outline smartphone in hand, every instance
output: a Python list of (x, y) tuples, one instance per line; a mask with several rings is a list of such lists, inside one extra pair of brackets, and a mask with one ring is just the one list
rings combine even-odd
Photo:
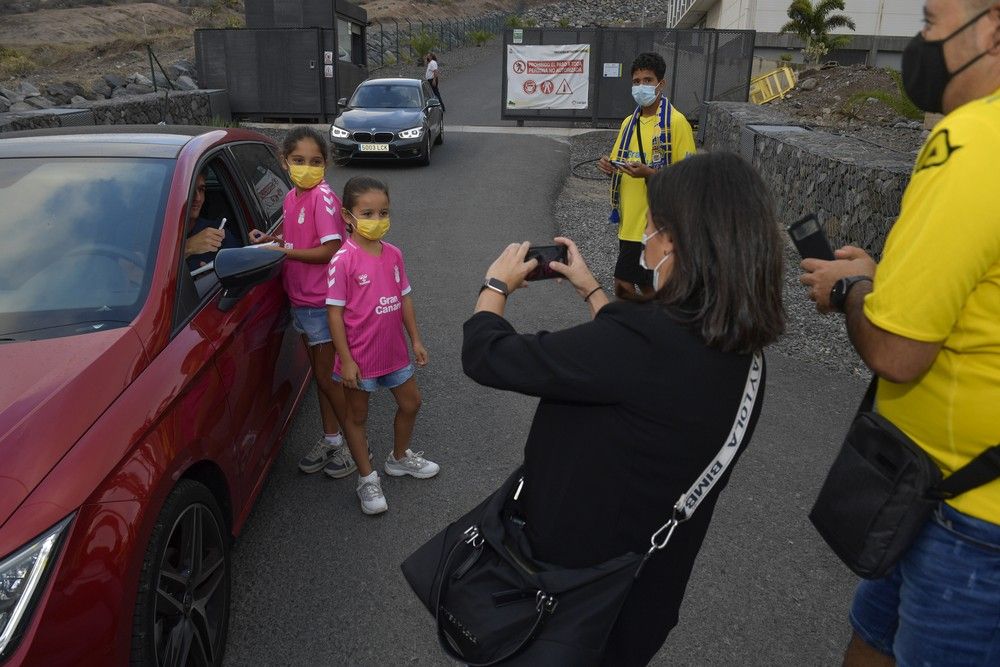
[(568, 262), (567, 247), (563, 245), (541, 245), (529, 247), (525, 260), (538, 259), (538, 265), (524, 278), (528, 281), (532, 281), (558, 278), (563, 276), (549, 268), (550, 261), (558, 261), (564, 264)]
[(789, 226), (787, 230), (792, 241), (803, 259), (810, 258), (831, 261), (835, 259), (833, 250), (815, 214), (811, 213)]

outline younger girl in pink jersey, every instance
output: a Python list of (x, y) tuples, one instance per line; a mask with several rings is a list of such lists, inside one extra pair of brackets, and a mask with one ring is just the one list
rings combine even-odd
[(403, 330), (409, 334), (416, 365), (425, 366), (429, 358), (417, 328), (410, 287), (401, 252), (398, 248), (381, 240), (390, 227), (388, 188), (380, 181), (367, 177), (354, 177), (344, 186), (343, 213), (351, 235), (329, 263), (327, 282), (329, 287), (326, 301), (330, 327), (337, 353), (335, 379), (342, 380), (348, 404), (348, 418), (344, 423), (347, 439), (359, 473), (357, 491), (364, 514), (376, 514), (388, 510), (378, 475), (369, 463), (366, 426), (370, 393), (381, 387), (391, 390), (397, 404), (394, 426), (394, 446), (382, 468), (391, 476), (411, 475), (422, 480), (438, 474), (439, 466), (408, 449), (421, 399)]
[(282, 144), (282, 162), (295, 187), (286, 194), (283, 205), (283, 236), (279, 238), (256, 235), (255, 241), (274, 241), (287, 256), (283, 266), (283, 283), (291, 305), (292, 325), (301, 335), (309, 356), (317, 387), (324, 432), (307, 455), (299, 461), (299, 468), (308, 474), (323, 469), (331, 477), (347, 477), (356, 468), (340, 433), (340, 419), (347, 412), (343, 389), (331, 376), (335, 352), (326, 314), (327, 264), (339, 249), (346, 234), (339, 199), (324, 179), (329, 149), (325, 136), (313, 128), (301, 126), (289, 131)]

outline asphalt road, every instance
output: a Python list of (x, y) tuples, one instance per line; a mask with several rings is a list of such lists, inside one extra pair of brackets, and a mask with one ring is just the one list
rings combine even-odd
[[(301, 474), (295, 464), (317, 437), (321, 426), (313, 393), (302, 406), (259, 501), (233, 553), (234, 594), (227, 657), (228, 665), (448, 665), (437, 647), (432, 620), (407, 587), (397, 566), (412, 550), (491, 491), (519, 461), (535, 400), (478, 387), (460, 372), (461, 325), (472, 311), (478, 286), (489, 263), (509, 241), (545, 241), (553, 236), (553, 203), (568, 172), (567, 146), (559, 141), (523, 135), (452, 133), (434, 153), (431, 168), (355, 167), (332, 169), (327, 178), (339, 189), (350, 175), (366, 173), (383, 178), (391, 188), (393, 226), (388, 239), (404, 249), (418, 319), (432, 362), (416, 376), (424, 397), (413, 446), (443, 466), (439, 476), (430, 480), (383, 478), (390, 512), (375, 518), (360, 513), (353, 480)], [(810, 506), (864, 387), (859, 379), (835, 374), (810, 360), (771, 353), (763, 419), (720, 502), (681, 611), (681, 620), (654, 665), (837, 665), (849, 634), (846, 615), (855, 580), (824, 546), (806, 519)], [(586, 319), (586, 309), (569, 287), (546, 282), (514, 295), (509, 317), (522, 331), (565, 327)], [(449, 82), (449, 121), (467, 125), (495, 95), (496, 65), (490, 54)], [(372, 447), (378, 460), (391, 448), (392, 399), (386, 391), (373, 399), (369, 428)]]

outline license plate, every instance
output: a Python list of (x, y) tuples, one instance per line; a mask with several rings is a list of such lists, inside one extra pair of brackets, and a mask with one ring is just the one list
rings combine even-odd
[(360, 151), (365, 152), (389, 152), (389, 144), (383, 143), (368, 143), (359, 145)]

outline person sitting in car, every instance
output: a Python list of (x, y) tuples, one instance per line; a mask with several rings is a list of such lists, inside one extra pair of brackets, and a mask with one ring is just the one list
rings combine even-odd
[(206, 179), (203, 173), (197, 176), (194, 194), (189, 211), (188, 230), (185, 246), (185, 258), (188, 264), (189, 270), (193, 271), (213, 261), (218, 250), (222, 248), (235, 248), (243, 245), (235, 233), (225, 229), (219, 229), (221, 222), (199, 217), (205, 200), (206, 186)]

